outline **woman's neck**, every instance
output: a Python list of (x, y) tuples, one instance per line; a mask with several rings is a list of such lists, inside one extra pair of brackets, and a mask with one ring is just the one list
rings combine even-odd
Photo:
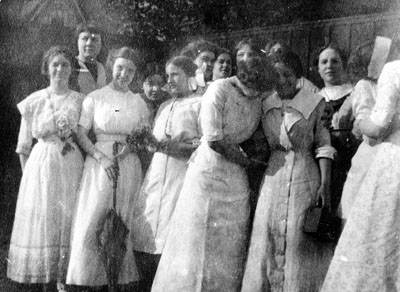
[(59, 94), (64, 94), (68, 92), (69, 92), (70, 89), (69, 88), (68, 83), (60, 81), (50, 81), (50, 84), (48, 88), (52, 93)]
[(121, 92), (125, 92), (124, 93), (129, 91), (130, 90), (129, 87), (125, 88), (126, 87), (121, 87), (117, 82), (111, 81), (110, 85), (109, 85), (113, 90)]

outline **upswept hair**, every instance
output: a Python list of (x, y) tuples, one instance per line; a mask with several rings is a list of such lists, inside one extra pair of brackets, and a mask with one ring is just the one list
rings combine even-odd
[(334, 43), (329, 43), (325, 45), (318, 48), (314, 51), (312, 61), (313, 59), (313, 66), (316, 68), (318, 68), (319, 58), (321, 53), (328, 48), (334, 50), (339, 56), (342, 62), (344, 70), (347, 66), (347, 55), (343, 52), (342, 48), (341, 50), (338, 45)]
[(188, 77), (192, 77), (195, 76), (197, 68), (197, 67), (189, 57), (185, 56), (177, 56), (170, 59), (166, 62), (166, 67), (171, 64), (177, 67), (181, 68)]
[(186, 46), (182, 49), (180, 55), (185, 56), (189, 58), (193, 61), (196, 59), (199, 54), (205, 51), (209, 51), (215, 54), (216, 58), (219, 50), (219, 47), (215, 44), (211, 42), (204, 40), (197, 40), (199, 41), (195, 41), (191, 42)]
[(79, 24), (78, 24), (75, 30), (75, 38), (78, 39), (81, 32), (86, 32), (94, 34), (100, 34), (102, 37), (102, 32), (98, 25), (94, 22), (83, 22)]
[(251, 57), (244, 61), (238, 62), (237, 67), (237, 73), (236, 75), (241, 82), (248, 87), (262, 92), (267, 91), (272, 89), (276, 81), (277, 75), (276, 70), (269, 60), (265, 58), (257, 57)]
[(301, 61), (299, 56), (293, 52), (289, 51), (283, 51), (283, 52), (279, 57), (279, 58), (274, 59), (273, 63), (282, 63), (293, 71), (296, 77), (297, 78), (298, 78), (302, 77), (304, 73)]
[(49, 74), (49, 64), (52, 59), (56, 56), (58, 55), (62, 55), (70, 62), (71, 68), (71, 69), (74, 68), (74, 64), (76, 60), (69, 48), (68, 48), (64, 46), (51, 46), (43, 55), (41, 66), (41, 74), (48, 76)]

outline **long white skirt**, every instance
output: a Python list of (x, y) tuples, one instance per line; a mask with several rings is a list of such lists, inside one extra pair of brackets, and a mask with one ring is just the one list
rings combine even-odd
[(47, 283), (51, 281), (65, 281), (69, 252), (70, 231), (78, 188), (81, 177), (83, 165), (83, 158), (76, 144), (72, 144), (74, 151), (68, 152), (65, 156), (61, 155), (63, 144), (57, 140), (45, 142), (41, 140), (34, 147), (26, 164), (20, 186), (9, 253), (7, 276), (15, 281), (23, 283)]
[[(67, 277), (67, 284), (90, 286), (108, 285), (106, 271), (101, 259), (96, 239), (96, 232), (100, 227), (100, 221), (112, 206), (113, 200), (113, 184), (100, 164), (94, 158), (87, 156), (85, 163), (81, 185), (79, 191), (79, 198), (76, 215), (74, 221), (72, 233), (71, 254)], [(141, 165), (138, 156), (132, 152), (119, 162), (120, 174), (118, 178), (117, 197), (117, 204), (116, 209), (129, 229), (132, 224), (132, 220), (133, 204), (138, 191), (141, 185), (142, 177)], [(134, 281), (138, 279), (138, 273), (134, 258), (132, 244), (131, 231), (126, 240), (126, 251), (119, 275), (119, 284), (126, 284)], [(96, 147), (106, 155), (111, 158), (113, 141), (102, 141), (97, 143)]]

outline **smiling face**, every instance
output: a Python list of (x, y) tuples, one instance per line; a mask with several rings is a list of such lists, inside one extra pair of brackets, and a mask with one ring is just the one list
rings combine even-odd
[(66, 82), (67, 84), (71, 73), (71, 65), (69, 60), (62, 54), (58, 54), (51, 58), (48, 64), (48, 71), (49, 77), (51, 81), (62, 82)]
[(213, 80), (215, 80), (229, 77), (231, 75), (232, 67), (232, 63), (231, 56), (227, 53), (223, 53), (218, 56), (218, 57), (215, 63), (214, 62), (213, 76)]
[(236, 63), (238, 63), (241, 61), (245, 61), (250, 58), (253, 57), (257, 57), (256, 51), (255, 53), (249, 44), (245, 44), (237, 51), (236, 56)]
[(130, 60), (123, 58), (117, 58), (114, 63), (113, 68), (113, 79), (112, 83), (115, 89), (120, 91), (124, 91), (124, 92), (129, 90), (129, 85), (133, 79), (135, 75), (136, 71), (136, 67), (134, 63)]
[(143, 89), (145, 94), (147, 98), (151, 100), (156, 101), (164, 97), (161, 88), (165, 85), (165, 81), (163, 77), (159, 74), (155, 74), (151, 76), (150, 76), (144, 81), (143, 85)]
[(166, 68), (166, 72), (168, 80), (168, 84), (170, 88), (172, 94), (177, 95), (187, 95), (190, 91), (188, 83), (188, 77), (182, 69), (170, 63), (171, 64), (168, 64)]
[(319, 54), (318, 69), (319, 73), (324, 82), (326, 87), (327, 86), (339, 85), (341, 84), (344, 71), (344, 67), (340, 56), (338, 52), (332, 48), (328, 48), (323, 51)]
[(280, 98), (285, 99), (289, 99), (293, 98), (296, 93), (296, 89), (297, 79), (295, 74), (293, 70), (284, 64), (279, 62), (275, 64), (275, 68), (278, 74), (275, 86), (275, 90), (276, 90)]
[(198, 55), (194, 61), (198, 68), (203, 70), (204, 76), (205, 81), (210, 81), (212, 80), (213, 72), (213, 68), (215, 60), (215, 55), (213, 52), (209, 51), (203, 51)]
[(79, 35), (78, 39), (78, 43), (79, 57), (82, 61), (89, 61), (95, 59), (99, 53), (101, 48), (101, 38), (100, 34), (95, 34), (88, 32), (81, 32)]

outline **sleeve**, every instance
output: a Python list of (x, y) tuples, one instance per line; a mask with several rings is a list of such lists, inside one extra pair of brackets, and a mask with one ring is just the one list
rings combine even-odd
[(23, 155), (29, 156), (32, 148), (33, 140), (31, 124), (32, 123), (28, 122), (25, 116), (22, 116), (21, 121), (20, 129), (18, 139), (16, 151), (16, 153), (21, 154), (25, 154)]
[(32, 98), (28, 97), (18, 104), (17, 107), (21, 114), (21, 121), (17, 144), (16, 153), (25, 155), (29, 156), (31, 151), (33, 142), (32, 143), (33, 138), (32, 131), (32, 118), (31, 99)]
[(322, 100), (315, 109), (316, 119), (314, 130), (315, 155), (316, 158), (325, 158), (334, 159), (334, 155), (336, 151), (331, 145), (331, 143), (329, 131), (325, 125), (325, 121), (321, 118), (323, 118), (326, 105), (324, 100)]
[(213, 82), (208, 88), (202, 99), (200, 115), (201, 127), (203, 134), (203, 138), (207, 141), (215, 141), (222, 140), (224, 136), (223, 127), (223, 113), (225, 105), (226, 99), (226, 95), (222, 87), (222, 83), (218, 82)]
[(375, 99), (372, 81), (362, 80), (357, 83), (352, 94), (353, 99), (352, 100), (352, 109), (355, 119), (363, 119), (368, 118), (370, 114), (373, 107), (375, 103)]
[(378, 87), (377, 94), (376, 103), (371, 113), (370, 118), (372, 122), (381, 127), (386, 128), (390, 125), (391, 121), (397, 110), (397, 103), (398, 97), (400, 93), (400, 62), (393, 62), (385, 65), (379, 78), (378, 83)]
[(83, 101), (82, 106), (81, 114), (80, 116), (79, 125), (83, 126), (85, 129), (89, 130), (92, 128), (94, 116), (94, 102), (93, 98), (90, 93)]

